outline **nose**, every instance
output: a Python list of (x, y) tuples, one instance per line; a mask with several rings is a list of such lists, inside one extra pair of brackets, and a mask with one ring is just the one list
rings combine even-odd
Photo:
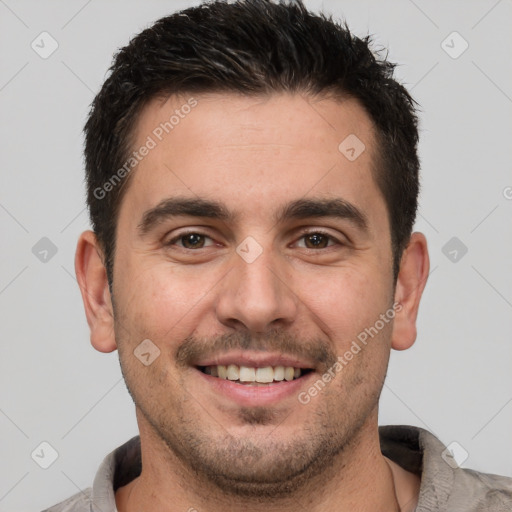
[(231, 328), (239, 330), (245, 330), (255, 333), (264, 333), (272, 329), (288, 327), (296, 317), (299, 301), (298, 297), (293, 290), (293, 283), (290, 274), (286, 274), (286, 261), (279, 261), (278, 255), (273, 255), (270, 250), (265, 250), (256, 260), (249, 263), (237, 254), (233, 255), (233, 267), (221, 282), (216, 308), (217, 319), (223, 324)]

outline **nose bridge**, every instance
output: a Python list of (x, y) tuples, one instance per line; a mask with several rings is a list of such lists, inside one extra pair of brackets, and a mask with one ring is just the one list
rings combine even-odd
[(286, 263), (270, 248), (264, 248), (253, 241), (247, 239), (237, 247), (237, 254), (233, 254), (232, 268), (223, 284), (217, 304), (217, 314), (219, 321), (232, 327), (242, 324), (249, 330), (256, 332), (264, 332), (269, 329), (276, 327), (276, 323), (290, 324), (296, 315), (296, 298), (290, 287), (289, 277), (284, 276)]

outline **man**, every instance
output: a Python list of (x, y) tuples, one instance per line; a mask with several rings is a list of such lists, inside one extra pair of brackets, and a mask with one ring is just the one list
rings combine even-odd
[(105, 353), (118, 349), (123, 376), (135, 404), (140, 435), (108, 455), (97, 474), (93, 487), (48, 510), (55, 511), (297, 511), (475, 511), (512, 509), (512, 479), (452, 467), (440, 457), (445, 447), (430, 432), (414, 427), (378, 427), (378, 406), (391, 348), (404, 351), (415, 342), (418, 307), (430, 268), (425, 236), (413, 232), (418, 192), (417, 121), (413, 99), (393, 78), (393, 65), (372, 54), (369, 45), (329, 19), (309, 13), (300, 3), (279, 5), (266, 0), (232, 2), (217, 2), (186, 10), (158, 21), (118, 52), (109, 77), (95, 100), (85, 128), (88, 201), (94, 231), (83, 232), (77, 247), (76, 268), (94, 348)]

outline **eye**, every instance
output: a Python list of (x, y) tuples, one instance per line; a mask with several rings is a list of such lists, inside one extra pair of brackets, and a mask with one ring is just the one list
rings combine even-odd
[[(164, 244), (167, 246), (172, 246), (176, 245), (181, 248), (190, 250), (199, 249), (214, 245), (214, 241), (207, 235), (197, 232), (192, 232), (182, 233), (174, 237)], [(314, 249), (323, 249), (335, 245), (342, 245), (338, 240), (331, 235), (325, 232), (316, 230), (318, 231), (303, 232), (297, 243), (299, 248)]]
[(189, 232), (187, 233), (183, 233), (173, 238), (164, 244), (167, 246), (177, 245), (185, 249), (200, 249), (214, 244), (211, 243), (207, 245), (206, 240), (214, 241), (208, 236), (197, 232)]
[(302, 234), (300, 240), (304, 240), (304, 245), (299, 247), (310, 249), (322, 249), (340, 243), (336, 239), (327, 233), (320, 231), (313, 231), (311, 232), (307, 232)]

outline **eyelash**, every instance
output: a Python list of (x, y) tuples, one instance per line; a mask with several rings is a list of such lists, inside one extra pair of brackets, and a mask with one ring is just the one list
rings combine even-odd
[[(335, 242), (335, 245), (345, 245), (329, 233), (326, 232), (320, 229), (314, 230), (306, 230), (300, 231), (300, 235), (297, 241), (309, 235), (317, 234), (327, 238), (331, 241)], [(168, 247), (173, 245), (182, 238), (188, 235), (194, 234), (209, 238), (213, 240), (212, 238), (204, 233), (198, 231), (190, 230), (192, 231), (183, 232), (173, 238), (164, 244), (164, 245)], [(196, 251), (204, 248), (194, 249), (190, 249), (183, 247), (179, 248), (189, 251)], [(319, 249), (305, 247), (306, 250), (318, 251)], [(326, 249), (333, 246), (329, 246), (320, 249)]]

